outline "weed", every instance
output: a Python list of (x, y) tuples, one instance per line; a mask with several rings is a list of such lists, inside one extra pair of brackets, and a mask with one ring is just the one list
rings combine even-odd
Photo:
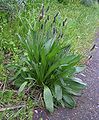
[[(51, 112), (55, 111), (54, 110), (54, 104), (60, 104), (65, 107), (65, 105), (71, 108), (76, 106), (75, 105), (75, 101), (73, 98), (74, 95), (80, 95), (79, 91), (84, 88), (85, 88), (86, 84), (81, 81), (80, 79), (76, 78), (74, 78), (74, 74), (77, 73), (77, 67), (80, 71), (83, 68), (75, 66), (79, 63), (80, 59), (80, 56), (69, 53), (69, 51), (70, 45), (65, 40), (64, 42), (65, 38), (63, 31), (63, 30), (66, 25), (64, 24), (68, 21), (67, 20), (66, 18), (61, 24), (58, 20), (59, 13), (56, 13), (53, 18), (52, 20), (48, 19), (48, 15), (46, 18), (45, 13), (44, 7), (42, 4), (42, 8), (39, 17), (35, 17), (39, 19), (33, 20), (36, 22), (29, 21), (24, 16), (23, 20), (21, 17), (20, 20), (22, 21), (22, 25), (26, 27), (27, 32), (28, 33), (23, 36), (18, 35), (22, 46), (27, 54), (26, 56), (22, 55), (24, 59), (20, 58), (20, 63), (16, 65), (15, 66), (15, 75), (13, 79), (14, 80), (16, 81), (15, 84), (20, 84), (19, 93), (22, 92), (26, 85), (29, 83), (30, 87), (28, 86), (31, 91), (33, 90), (31, 89), (37, 90), (40, 92), (40, 96), (43, 97), (46, 108)], [(24, 23), (23, 21), (24, 18)]]

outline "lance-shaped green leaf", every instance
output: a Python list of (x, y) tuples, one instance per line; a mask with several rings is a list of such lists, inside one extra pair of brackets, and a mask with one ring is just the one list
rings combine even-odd
[(60, 85), (56, 84), (55, 85), (55, 94), (58, 101), (62, 99), (62, 89)]
[(68, 107), (72, 108), (76, 106), (76, 102), (75, 101), (70, 95), (67, 94), (63, 95), (64, 102), (65, 101), (68, 105)]
[(26, 80), (20, 87), (18, 91), (18, 94), (20, 94), (24, 89), (28, 82)]
[(76, 82), (77, 83), (78, 83), (83, 87), (81, 88), (85, 88), (87, 85), (87, 84), (83, 82), (80, 78), (73, 77), (72, 80)]
[(78, 65), (76, 68), (75, 66), (76, 72), (77, 73), (82, 72), (86, 67), (85, 66), (81, 66), (79, 67)]
[(54, 110), (53, 98), (52, 94), (50, 90), (47, 86), (44, 86), (44, 91), (43, 96), (44, 94), (44, 100), (47, 110), (49, 110), (49, 112), (53, 112)]

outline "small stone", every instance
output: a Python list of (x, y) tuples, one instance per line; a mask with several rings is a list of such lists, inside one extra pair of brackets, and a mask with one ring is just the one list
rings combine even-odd
[(36, 111), (35, 109), (35, 113), (38, 113), (37, 109)]
[(99, 106), (99, 105), (97, 106), (98, 108)]
[(82, 73), (79, 74), (85, 77), (87, 76)]

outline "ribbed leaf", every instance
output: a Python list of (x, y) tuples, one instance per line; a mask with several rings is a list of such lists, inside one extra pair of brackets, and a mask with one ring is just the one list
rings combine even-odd
[[(45, 78), (52, 72), (57, 69), (57, 68), (61, 66), (67, 62), (67, 63), (73, 60), (70, 59), (78, 59), (74, 56), (70, 56), (68, 57), (62, 58), (57, 61), (59, 62), (57, 62), (51, 66), (46, 74)], [(67, 67), (66, 65), (65, 67)], [(76, 62), (77, 62), (77, 61), (76, 60)]]
[(13, 78), (11, 78), (11, 80), (15, 80), (21, 73), (22, 69), (19, 69), (15, 74)]
[(76, 102), (75, 101), (70, 95), (66, 94), (67, 95), (63, 95), (63, 98), (66, 103), (72, 108), (76, 106)]
[(43, 93), (44, 97), (44, 101), (47, 109), (51, 112), (55, 111), (54, 110), (53, 98), (52, 94), (50, 90), (47, 86), (44, 86), (44, 95)]
[(58, 53), (60, 53), (60, 50), (58, 45), (56, 45), (58, 44), (54, 42), (55, 44), (53, 44), (52, 49), (47, 56), (49, 60), (53, 60), (53, 56), (55, 58)]
[(67, 55), (69, 56), (65, 56), (63, 60), (64, 60), (66, 64), (68, 64), (72, 62), (76, 57), (75, 55)]
[(66, 78), (68, 79), (64, 79), (64, 82), (66, 86), (71, 88), (72, 90), (77, 91), (78, 91), (78, 92), (86, 87), (86, 84), (81, 81), (81, 79), (71, 78), (73, 79), (70, 78)]
[(70, 76), (70, 77), (74, 75), (75, 71), (76, 71), (74, 67), (71, 67), (67, 69), (62, 71), (61, 73), (60, 71), (59, 75), (62, 77), (66, 77)]
[(41, 74), (41, 79), (44, 80), (43, 77), (44, 79), (44, 75), (46, 71), (47, 67), (46, 64), (47, 66), (47, 62), (45, 52), (43, 47), (40, 53), (41, 57), (41, 60), (40, 70)]
[(47, 41), (44, 46), (45, 48), (46, 54), (48, 54), (51, 49), (55, 39), (51, 39)]
[[(79, 56), (72, 55), (71, 55), (64, 57), (64, 58), (62, 62), (63, 63), (66, 65), (61, 68), (65, 69), (63, 70), (68, 69), (76, 65), (80, 60), (80, 56), (78, 55)], [(65, 62), (64, 63), (64, 61), (65, 61)]]
[(58, 68), (60, 64), (58, 61), (57, 63), (56, 63), (49, 67), (47, 74), (46, 72), (45, 80), (47, 78), (49, 74), (55, 70), (57, 69), (55, 68)]
[(67, 86), (64, 86), (64, 91), (65, 91), (69, 94), (76, 96), (80, 96), (82, 94), (80, 92)]
[(80, 67), (75, 67), (76, 71), (76, 73), (82, 72), (86, 67), (84, 66)]
[(63, 108), (65, 107), (64, 101), (62, 100), (59, 101)]
[(83, 86), (84, 88), (88, 85), (85, 83), (79, 78), (74, 77), (73, 79), (72, 77), (73, 81), (74, 81), (80, 84), (81, 86), (82, 84), (82, 88)]
[(40, 77), (40, 73), (39, 68), (37, 63), (36, 65), (33, 61), (34, 68), (37, 75), (36, 75), (39, 80)]
[(62, 99), (62, 89), (60, 85), (55, 84), (55, 91), (56, 97), (58, 101)]
[(75, 89), (75, 86), (71, 87), (71, 85), (68, 81), (68, 83), (65, 83), (63, 79), (60, 80), (63, 87), (63, 90), (69, 94), (75, 95), (76, 96), (80, 96), (81, 94), (79, 91), (79, 89)]

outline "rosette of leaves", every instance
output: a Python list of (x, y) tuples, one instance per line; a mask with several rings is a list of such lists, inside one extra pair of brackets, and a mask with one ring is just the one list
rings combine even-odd
[(66, 106), (72, 108), (76, 106), (76, 103), (73, 97), (73, 96), (77, 96), (82, 95), (80, 91), (86, 87), (86, 84), (82, 82), (82, 80), (73, 76), (77, 73), (81, 72), (84, 68), (83, 66), (78, 67), (77, 65), (79, 62), (81, 58), (81, 56), (72, 54), (69, 52), (70, 46), (68, 43), (68, 41), (66, 42), (64, 34), (63, 29), (66, 29), (66, 25), (67, 19), (64, 20), (60, 23), (58, 20), (59, 13), (58, 13), (52, 18), (51, 19), (49, 15), (48, 17), (48, 9), (47, 9), (45, 14), (44, 6), (43, 5), (39, 16), (39, 17), (34, 20), (34, 22), (32, 21), (27, 20), (24, 16), (24, 20), (20, 19), (23, 25), (27, 30), (27, 34), (22, 36), (18, 34), (21, 44), (24, 49), (25, 55), (22, 55), (24, 56), (20, 58), (20, 63), (18, 63), (15, 67), (15, 75), (13, 79), (17, 83), (22, 84), (21, 86), (20, 84), (19, 92), (23, 90), (26, 85), (30, 87), (31, 86), (32, 86), (31, 91), (33, 87), (38, 90), (39, 89), (43, 98), (45, 105), (46, 109), (47, 109), (51, 112), (55, 111), (54, 110), (54, 105), (61, 105), (64, 107)]

